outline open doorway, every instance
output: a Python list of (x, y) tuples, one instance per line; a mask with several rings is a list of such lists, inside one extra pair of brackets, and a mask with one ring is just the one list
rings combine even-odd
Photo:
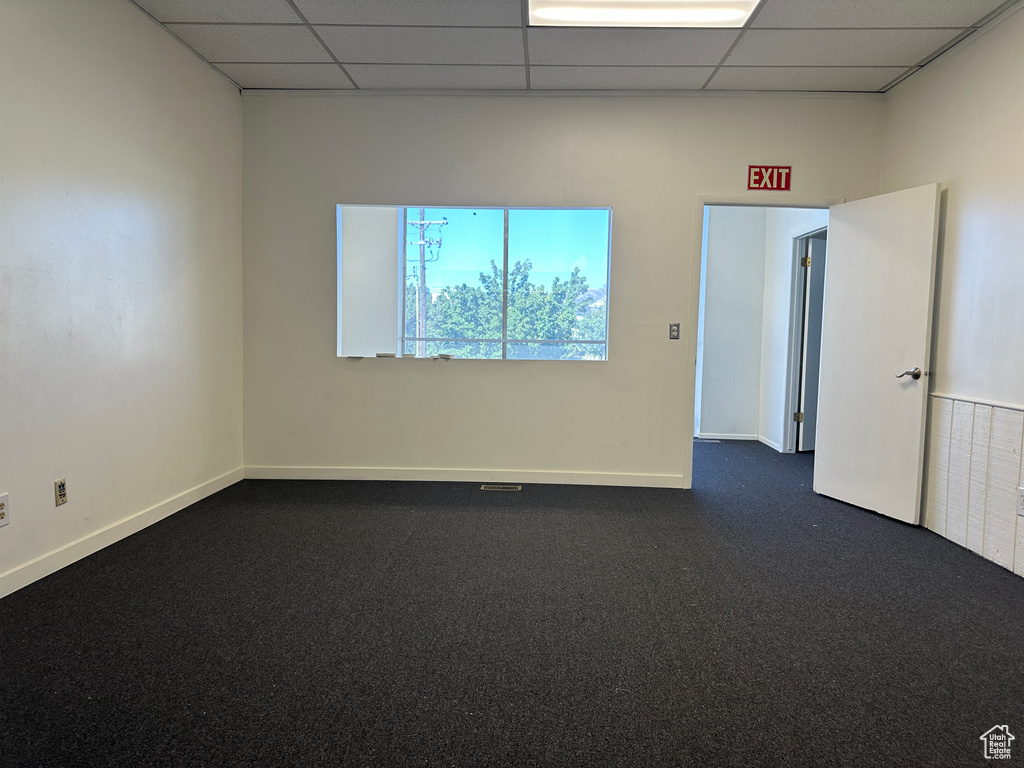
[(794, 429), (787, 444), (787, 451), (807, 452), (814, 450), (817, 421), (818, 382), (820, 369), (822, 321), (827, 234), (827, 228), (793, 238), (798, 269), (793, 299), (794, 332), (790, 353), (795, 369), (791, 377), (791, 396), (794, 401)]
[(764, 206), (704, 205), (695, 392), (695, 438), (706, 440), (757, 440), (782, 453), (813, 450), (825, 250), (829, 210), (821, 208), (784, 208)]

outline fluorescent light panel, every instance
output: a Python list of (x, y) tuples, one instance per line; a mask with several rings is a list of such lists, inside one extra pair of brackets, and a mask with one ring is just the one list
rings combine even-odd
[(531, 26), (590, 27), (713, 27), (736, 28), (743, 26), (761, 0), (529, 0), (529, 17)]

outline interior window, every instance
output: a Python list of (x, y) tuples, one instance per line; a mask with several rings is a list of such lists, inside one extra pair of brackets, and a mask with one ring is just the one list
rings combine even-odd
[[(608, 287), (611, 216), (610, 208), (511, 208), (338, 206), (339, 356), (397, 353), (401, 356), (490, 359), (607, 360)], [(387, 301), (388, 286), (398, 286), (400, 299)]]

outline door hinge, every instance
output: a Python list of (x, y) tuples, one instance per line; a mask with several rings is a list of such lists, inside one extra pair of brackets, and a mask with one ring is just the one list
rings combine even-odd
[(800, 264), (801, 267), (811, 267), (811, 257), (809, 256), (801, 257)]
[(798, 423), (802, 423), (804, 420), (804, 414), (801, 412), (797, 412), (793, 414), (793, 420)]

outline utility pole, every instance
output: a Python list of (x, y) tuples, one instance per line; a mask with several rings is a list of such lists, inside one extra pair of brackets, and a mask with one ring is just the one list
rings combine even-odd
[[(426, 271), (426, 264), (437, 260), (442, 242), (440, 227), (447, 225), (448, 221), (445, 216), (439, 221), (429, 221), (425, 220), (426, 212), (425, 207), (419, 207), (419, 221), (408, 222), (408, 226), (413, 227), (418, 231), (418, 237), (416, 243), (408, 243), (419, 247), (418, 269), (418, 286), (416, 302), (417, 317), (416, 328), (416, 336), (420, 339), (417, 343), (417, 357), (426, 357), (426, 341), (422, 340), (426, 333), (427, 294)], [(438, 226), (438, 236), (436, 240), (426, 236), (430, 226)], [(431, 257), (427, 257), (427, 246), (431, 247)], [(435, 245), (438, 252), (433, 251)]]
[(421, 338), (417, 345), (417, 357), (426, 357), (426, 343), (422, 338), (426, 332), (426, 240), (424, 236), (425, 232), (425, 208), (420, 207), (419, 216), (421, 226), (419, 242), (419, 284), (417, 298), (417, 336)]

